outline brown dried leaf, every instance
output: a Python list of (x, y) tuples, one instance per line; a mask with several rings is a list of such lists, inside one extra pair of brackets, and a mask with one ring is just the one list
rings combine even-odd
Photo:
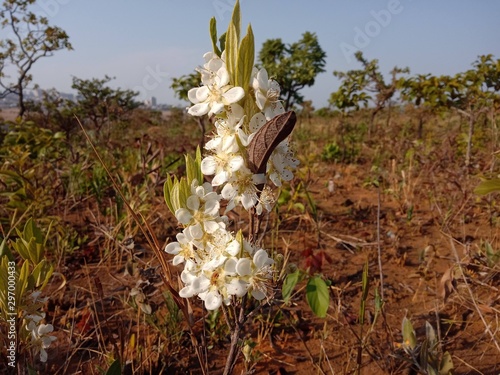
[(291, 134), (296, 122), (296, 115), (294, 111), (290, 111), (276, 116), (261, 127), (256, 133), (248, 146), (248, 151), (249, 167), (252, 172), (256, 174), (265, 173), (268, 160), (275, 148)]
[(454, 267), (452, 266), (444, 273), (440, 281), (440, 283), (438, 289), (438, 295), (442, 298), (444, 302), (446, 302), (448, 298), (455, 289), (455, 284), (456, 284), (453, 273)]

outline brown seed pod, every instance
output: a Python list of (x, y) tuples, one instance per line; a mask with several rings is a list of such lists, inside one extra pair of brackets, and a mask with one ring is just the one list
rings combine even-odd
[(255, 174), (265, 173), (267, 162), (275, 148), (291, 134), (296, 122), (296, 115), (294, 111), (288, 111), (288, 112), (278, 115), (273, 118), (261, 127), (257, 132), (248, 146), (248, 160), (250, 170)]

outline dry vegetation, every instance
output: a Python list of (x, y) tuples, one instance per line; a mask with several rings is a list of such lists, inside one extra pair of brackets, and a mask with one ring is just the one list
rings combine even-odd
[[(474, 138), (472, 163), (465, 168), (467, 121), (453, 112), (427, 121), (422, 140), (417, 138), (417, 124), (412, 108), (379, 115), (376, 131), (367, 137), (368, 112), (358, 111), (339, 129), (338, 118), (300, 118), (292, 138), (302, 164), (294, 180), (281, 193), (276, 209), (267, 222), (265, 244), (291, 270), (297, 268), (320, 274), (331, 283), (328, 318), (317, 319), (306, 305), (303, 288), (299, 288), (288, 305), (281, 302), (279, 284), (273, 299), (254, 314), (243, 337), (251, 352), (245, 361), (241, 355), (236, 373), (293, 374), (419, 374), (401, 333), (404, 317), (413, 323), (420, 352), (426, 348), (426, 321), (433, 326), (438, 340), (434, 351), (439, 359), (448, 351), (454, 364), (453, 374), (498, 374), (500, 370), (500, 269), (498, 201), (496, 195), (480, 197), (473, 192), (481, 176), (499, 173), (495, 155), (499, 123), (480, 117)], [(121, 359), (124, 374), (201, 374), (182, 316), (161, 280), (159, 263), (90, 148), (78, 131), (61, 140), (31, 124), (16, 127), (19, 135), (14, 142), (6, 136), (2, 149), (2, 170), (12, 170), (26, 177), (21, 182), (2, 175), (2, 236), (32, 215), (45, 232), (53, 222), (46, 254), (56, 271), (43, 295), (50, 297), (43, 307), (47, 322), (53, 324), (57, 341), (48, 349), (49, 361), (43, 365), (26, 350), (23, 357), (41, 374), (104, 374), (115, 359)], [(114, 124), (105, 140), (94, 134), (98, 150), (134, 211), (142, 215), (162, 245), (172, 240), (177, 232), (177, 224), (164, 203), (162, 184), (166, 175), (183, 173), (182, 153), (193, 153), (200, 136), (197, 126), (175, 110), (168, 118), (136, 109), (129, 126)], [(220, 373), (227, 355), (228, 331), (221, 314), (202, 311), (200, 301), (193, 301), (198, 334), (205, 337), (210, 374)], [(234, 212), (230, 217), (237, 230), (245, 213)]]

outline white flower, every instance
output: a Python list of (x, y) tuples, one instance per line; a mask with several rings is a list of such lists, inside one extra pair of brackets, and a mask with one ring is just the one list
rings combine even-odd
[(294, 158), (292, 153), (289, 149), (288, 141), (286, 140), (278, 145), (271, 155), (268, 163), (267, 170), (269, 174), (269, 179), (278, 187), (282, 186), (282, 181), (291, 181), (293, 178), (293, 171), (299, 164), (298, 159)]
[(28, 321), (26, 328), (31, 334), (31, 344), (40, 354), (40, 362), (46, 362), (48, 358), (47, 354), (46, 349), (50, 347), (51, 343), (57, 339), (55, 336), (47, 335), (53, 331), (53, 326), (50, 324), (44, 324), (40, 321), (45, 317), (45, 313), (43, 313), (39, 315), (28, 315), (24, 318)]
[(252, 267), (246, 263), (242, 264), (240, 268), (237, 265), (237, 270), (242, 273), (249, 275), (248, 281), (250, 285), (249, 289), (253, 297), (257, 300), (261, 300), (265, 298), (267, 294), (267, 285), (272, 275), (271, 265), (275, 262), (270, 258), (265, 250), (260, 249), (255, 252), (252, 261)]
[(219, 186), (225, 183), (237, 171), (244, 166), (244, 159), (240, 154), (219, 152), (215, 154), (205, 157), (201, 163), (201, 169), (203, 174), (208, 176), (215, 175), (212, 181), (212, 186)]
[(178, 233), (176, 236), (177, 242), (172, 242), (166, 245), (165, 251), (170, 254), (175, 255), (173, 259), (173, 266), (183, 263), (187, 259), (191, 259), (195, 257), (195, 253), (193, 248), (193, 244), (185, 233)]
[(279, 100), (280, 92), (280, 85), (274, 80), (269, 79), (267, 71), (263, 68), (255, 74), (252, 84), (255, 94), (256, 103), (259, 109), (263, 111), (268, 120), (279, 114), (284, 113), (284, 108)]
[(215, 231), (219, 228), (219, 223), (220, 217), (219, 213), (221, 196), (212, 191), (211, 185), (208, 182), (199, 187), (197, 181), (193, 181), (191, 188), (192, 195), (187, 198), (186, 204), (186, 208), (180, 208), (176, 210), (175, 215), (180, 223), (186, 226), (200, 224), (204, 232), (211, 233)]
[(209, 116), (222, 112), (225, 106), (235, 103), (242, 99), (245, 94), (243, 88), (231, 86), (229, 80), (229, 74), (223, 60), (213, 55), (211, 59), (206, 63), (201, 71), (203, 86), (189, 90), (188, 93), (188, 98), (194, 105), (188, 109), (188, 113), (194, 116), (201, 116), (207, 114)]
[(258, 201), (257, 191), (258, 191), (256, 186), (265, 183), (265, 176), (261, 175), (254, 175), (247, 167), (243, 167), (236, 172), (229, 181), (224, 186), (221, 192), (221, 196), (225, 199), (229, 201), (225, 211), (231, 211), (237, 204), (241, 203), (246, 210), (248, 210), (256, 205)]

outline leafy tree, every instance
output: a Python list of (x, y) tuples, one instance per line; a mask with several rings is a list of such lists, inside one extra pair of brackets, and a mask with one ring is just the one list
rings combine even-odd
[(369, 61), (365, 59), (361, 51), (355, 52), (355, 58), (362, 64), (364, 75), (365, 73), (366, 90), (374, 94), (375, 95), (369, 97), (373, 101), (374, 107), (371, 114), (370, 123), (370, 131), (373, 130), (374, 123), (376, 115), (390, 103), (390, 101), (396, 92), (398, 87), (398, 81), (397, 74), (409, 73), (409, 68), (402, 68), (394, 67), (390, 73), (390, 81), (386, 82), (380, 70), (377, 59)]
[(342, 160), (345, 160), (346, 154), (346, 129), (348, 126), (348, 118), (352, 110), (359, 110), (361, 106), (366, 108), (371, 97), (365, 91), (368, 84), (367, 77), (363, 70), (353, 70), (346, 72), (334, 71), (333, 75), (341, 80), (341, 84), (336, 92), (332, 93), (329, 100), (330, 105), (341, 112), (338, 135), (340, 139), (342, 154)]
[(470, 165), (472, 142), (475, 124), (480, 114), (496, 109), (500, 103), (500, 99), (498, 92), (500, 89), (500, 60), (494, 60), (492, 55), (482, 55), (472, 64), (474, 68), (458, 74), (451, 78), (448, 78), (446, 90), (448, 97), (448, 105), (469, 119), (469, 127), (465, 165)]
[(106, 75), (104, 79), (98, 79), (84, 80), (73, 76), (73, 81), (72, 88), (77, 91), (77, 103), (72, 104), (73, 108), (75, 114), (85, 121), (89, 121), (94, 127), (98, 135), (104, 124), (110, 121), (118, 121), (125, 120), (131, 111), (140, 105), (134, 99), (139, 93), (129, 90), (114, 89), (106, 85), (113, 79)]
[(27, 101), (25, 117), (29, 120), (31, 120), (41, 127), (50, 129), (54, 131), (62, 131), (66, 134), (66, 139), (69, 140), (71, 135), (78, 127), (78, 123), (74, 115), (73, 103), (66, 99), (62, 98), (57, 90), (53, 89), (49, 90), (43, 91), (41, 101)]
[(284, 99), (284, 106), (286, 110), (290, 109), (293, 105), (302, 103), (305, 98), (298, 92), (305, 87), (312, 86), (318, 73), (324, 72), (326, 54), (319, 44), (317, 37), (315, 33), (305, 32), (299, 41), (291, 44), (284, 44), (281, 39), (270, 39), (264, 42), (258, 57), (259, 61), (258, 67), (266, 69), (270, 77), (274, 77), (281, 86), (281, 94)]
[(334, 76), (341, 80), (341, 84), (336, 92), (332, 93), (330, 97), (329, 102), (334, 108), (338, 108), (345, 118), (350, 110), (359, 110), (361, 106), (366, 107), (371, 98), (365, 90), (368, 84), (365, 72), (361, 70), (352, 70), (347, 72), (333, 71)]
[(401, 98), (406, 101), (413, 104), (417, 108), (418, 124), (418, 138), (422, 138), (423, 134), (423, 126), (426, 119), (433, 114), (442, 111), (447, 108), (446, 83), (449, 79), (445, 76), (437, 77), (430, 74), (420, 74), (416, 76), (408, 78), (401, 78), (398, 83), (401, 93)]
[(181, 100), (189, 101), (188, 96), (188, 92), (191, 88), (196, 87), (200, 85), (200, 75), (198, 72), (194, 72), (187, 75), (184, 75), (178, 78), (173, 78), (172, 81), (171, 87), (174, 91), (175, 96)]
[[(26, 109), (24, 96), (25, 90), (32, 80), (31, 69), (38, 60), (44, 57), (52, 56), (53, 52), (63, 49), (72, 49), (68, 36), (64, 30), (55, 26), (50, 26), (46, 17), (38, 16), (30, 10), (30, 6), (34, 4), (36, 0), (4, 0), (0, 9), (1, 27), (9, 31), (8, 37), (0, 41), (0, 86), (3, 90), (0, 94), (1, 99), (11, 94), (18, 95), (19, 115), (23, 115)], [(13, 73), (16, 77), (10, 77)]]

